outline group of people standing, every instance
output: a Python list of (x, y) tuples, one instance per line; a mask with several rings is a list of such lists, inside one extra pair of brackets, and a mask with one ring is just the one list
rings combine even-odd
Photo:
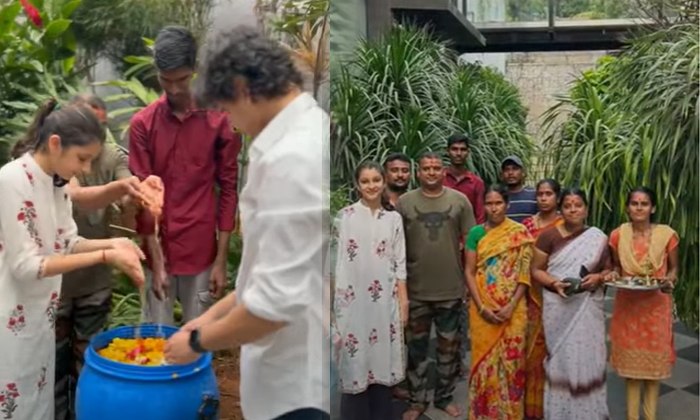
[[(448, 167), (443, 167), (442, 156), (427, 152), (416, 163), (419, 188), (408, 191), (414, 166), (406, 155), (390, 154), (382, 165), (367, 162), (358, 167), (354, 177), (360, 200), (337, 213), (333, 231), (336, 259), (332, 276), (334, 287), (333, 328), (340, 351), (337, 362), (341, 397), (340, 413), (342, 419), (392, 419), (392, 395), (409, 401), (403, 420), (416, 420), (431, 404), (455, 418), (463, 414), (463, 406), (452, 396), (461, 372), (469, 379), (469, 420), (607, 420), (606, 375), (607, 354), (604, 303), (607, 284), (622, 276), (650, 276), (661, 280), (661, 289), (641, 291), (617, 290), (610, 329), (612, 366), (627, 382), (628, 419), (638, 420), (642, 390), (644, 420), (655, 420), (660, 380), (669, 377), (674, 360), (671, 291), (678, 275), (677, 235), (669, 226), (654, 223), (656, 194), (644, 186), (631, 189), (625, 206), (629, 220), (609, 235), (587, 224), (588, 204), (586, 193), (576, 188), (563, 189), (555, 179), (540, 180), (534, 188), (524, 185), (525, 169), (521, 158), (511, 155), (502, 161), (501, 185), (488, 186), (465, 166), (469, 150), (469, 138), (455, 135), (447, 141)], [(436, 384), (428, 385), (431, 331), (436, 334)], [(461, 370), (466, 350), (471, 350), (470, 364)]]
[[(317, 262), (323, 253), (321, 218), (323, 213), (322, 167), (326, 166), (329, 117), (303, 88), (303, 79), (285, 48), (252, 28), (242, 27), (222, 33), (210, 42), (206, 62), (197, 67), (197, 45), (192, 34), (183, 27), (166, 27), (159, 32), (154, 45), (154, 61), (163, 96), (134, 115), (128, 133), (128, 155), (115, 144), (105, 143), (107, 123), (106, 106), (95, 94), (80, 94), (64, 105), (51, 98), (42, 105), (26, 135), (15, 144), (11, 161), (0, 169), (0, 402), (2, 418), (17, 420), (75, 420), (75, 391), (86, 345), (107, 326), (111, 307), (113, 268), (119, 269), (144, 290), (147, 321), (173, 325), (173, 309), (176, 299), (182, 305), (184, 326), (168, 340), (164, 352), (168, 364), (188, 364), (205, 352), (242, 345), (241, 406), (248, 420), (326, 419), (328, 408), (323, 396), (322, 353), (322, 310), (319, 304), (323, 278)], [(241, 192), (240, 219), (245, 223), (243, 256), (235, 291), (224, 297), (228, 283), (227, 262), (230, 236), (235, 227), (238, 204), (238, 157), (242, 144), (241, 132), (256, 140), (250, 148), (246, 187)], [(124, 237), (115, 238), (110, 226), (112, 207), (120, 208), (122, 230), (134, 230), (137, 244)], [(261, 386), (271, 401), (257, 398)], [(197, 68), (197, 90), (191, 86)]]

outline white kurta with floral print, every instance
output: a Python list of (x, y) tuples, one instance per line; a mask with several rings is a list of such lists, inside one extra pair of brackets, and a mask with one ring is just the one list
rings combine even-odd
[(334, 276), (336, 285), (334, 306), (336, 327), (343, 340), (342, 354), (340, 360), (340, 387), (344, 393), (361, 393), (371, 384), (393, 386), (404, 379), (404, 356), (403, 329), (401, 325), (397, 292), (399, 280), (406, 279), (405, 258), (405, 240), (401, 216), (397, 212), (380, 210), (373, 214), (368, 207), (359, 202), (339, 211), (334, 224), (334, 246), (338, 248)]
[(54, 324), (61, 286), (61, 276), (43, 277), (43, 259), (55, 253), (65, 253), (72, 249), (78, 239), (76, 226), (72, 219), (71, 202), (64, 188), (54, 186), (52, 177), (43, 172), (30, 155), (26, 155), (9, 163), (0, 169), (0, 419), (27, 420), (54, 420), (54, 391), (55, 339)]

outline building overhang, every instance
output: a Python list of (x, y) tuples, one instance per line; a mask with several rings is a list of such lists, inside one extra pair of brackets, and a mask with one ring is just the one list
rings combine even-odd
[(486, 39), (486, 43), (482, 45), (476, 45), (458, 44), (454, 46), (460, 53), (481, 53), (552, 51), (615, 50), (622, 48), (628, 35), (643, 28), (653, 25), (652, 21), (637, 19), (616, 19), (612, 20), (573, 20), (569, 21), (559, 20), (552, 22), (504, 22), (479, 24), (478, 29)]
[(391, 6), (392, 12), (397, 21), (413, 23), (422, 26), (429, 26), (435, 34), (450, 42), (453, 47), (470, 48), (483, 48), (486, 44), (486, 39), (480, 32), (464, 15), (457, 6), (454, 0), (391, 0)]

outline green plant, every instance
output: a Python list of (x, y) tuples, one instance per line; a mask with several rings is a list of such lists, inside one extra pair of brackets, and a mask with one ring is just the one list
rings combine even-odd
[[(59, 0), (33, 0), (25, 9), (20, 2), (0, 1), (0, 164), (8, 160), (7, 151), (27, 125), (40, 103), (51, 95), (59, 99), (65, 99), (79, 90), (82, 86), (81, 81), (87, 69), (75, 67), (77, 44), (72, 29), (72, 13), (82, 0), (63, 1)], [(22, 19), (20, 14), (27, 14), (30, 19)]]
[(445, 153), (447, 136), (456, 133), (466, 133), (473, 139), (473, 149), (469, 167), (490, 182), (496, 181), (501, 158), (517, 152), (527, 161), (534, 148), (532, 140), (525, 134), (525, 122), (526, 110), (519, 97), (517, 89), (496, 72), (478, 65), (459, 65), (456, 57), (447, 44), (436, 40), (428, 30), (398, 24), (382, 39), (376, 42), (363, 41), (350, 60), (333, 73), (332, 92), (332, 113), (334, 124), (331, 147), (332, 182), (334, 187), (349, 184), (355, 167), (365, 160), (382, 161), (389, 152), (404, 152), (415, 161), (422, 153), (429, 151)]
[[(200, 45), (204, 43), (207, 30), (210, 26), (210, 14), (215, 1), (211, 0), (153, 0), (149, 1), (135, 0), (82, 0), (82, 5), (76, 10), (75, 21), (76, 37), (84, 52), (84, 60), (89, 63), (94, 63), (98, 57), (107, 57), (122, 73), (132, 66), (130, 62), (124, 60), (125, 57), (147, 55), (149, 46), (143, 44), (143, 37), (154, 38), (159, 30), (168, 25), (181, 25), (191, 30)], [(138, 74), (141, 81), (151, 87), (155, 87), (157, 83), (150, 73)]]
[(568, 97), (562, 98), (559, 104), (548, 111), (545, 125), (552, 129), (565, 120), (545, 141), (546, 148), (552, 152), (549, 157), (551, 174), (567, 185), (579, 185), (591, 194), (590, 222), (608, 232), (626, 220), (624, 211), (627, 192), (636, 185), (647, 185), (658, 193), (657, 220), (671, 225), (680, 235), (680, 280), (675, 292), (677, 315), (692, 328), (698, 329), (699, 292), (697, 279), (700, 274), (698, 264), (699, 197), (698, 154), (700, 79), (700, 48), (698, 39), (700, 32), (696, 24), (682, 24), (636, 38), (618, 58), (605, 60), (595, 71), (584, 74), (577, 82)]
[(534, 141), (526, 133), (527, 108), (523, 104), (518, 89), (495, 70), (478, 64), (467, 64), (459, 66), (454, 77), (447, 100), (449, 109), (453, 110), (452, 119), (460, 132), (469, 134), (471, 139), (468, 166), (470, 170), (480, 174), (487, 185), (499, 182), (501, 162), (508, 155), (519, 155), (528, 168), (535, 148)]

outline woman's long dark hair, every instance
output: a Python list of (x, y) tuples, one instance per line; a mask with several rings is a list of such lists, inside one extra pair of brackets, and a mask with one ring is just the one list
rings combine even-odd
[[(375, 170), (381, 175), (382, 179), (386, 182), (386, 174), (383, 168), (379, 163), (372, 161), (367, 161), (358, 166), (355, 170), (354, 175), (354, 179), (356, 187), (359, 186), (359, 179), (362, 171), (367, 170)], [(381, 195), (380, 202), (383, 209), (387, 211), (394, 211), (395, 209), (391, 203), (386, 192), (386, 187)]]
[(73, 146), (85, 146), (96, 141), (104, 144), (105, 138), (105, 131), (95, 114), (86, 106), (78, 104), (59, 106), (55, 98), (50, 98), (44, 102), (35, 116), (25, 135), (16, 142), (11, 151), (11, 157), (16, 160), (26, 152), (40, 150), (46, 147), (46, 143), (51, 135), (59, 135), (61, 142), (61, 147), (66, 148)]

